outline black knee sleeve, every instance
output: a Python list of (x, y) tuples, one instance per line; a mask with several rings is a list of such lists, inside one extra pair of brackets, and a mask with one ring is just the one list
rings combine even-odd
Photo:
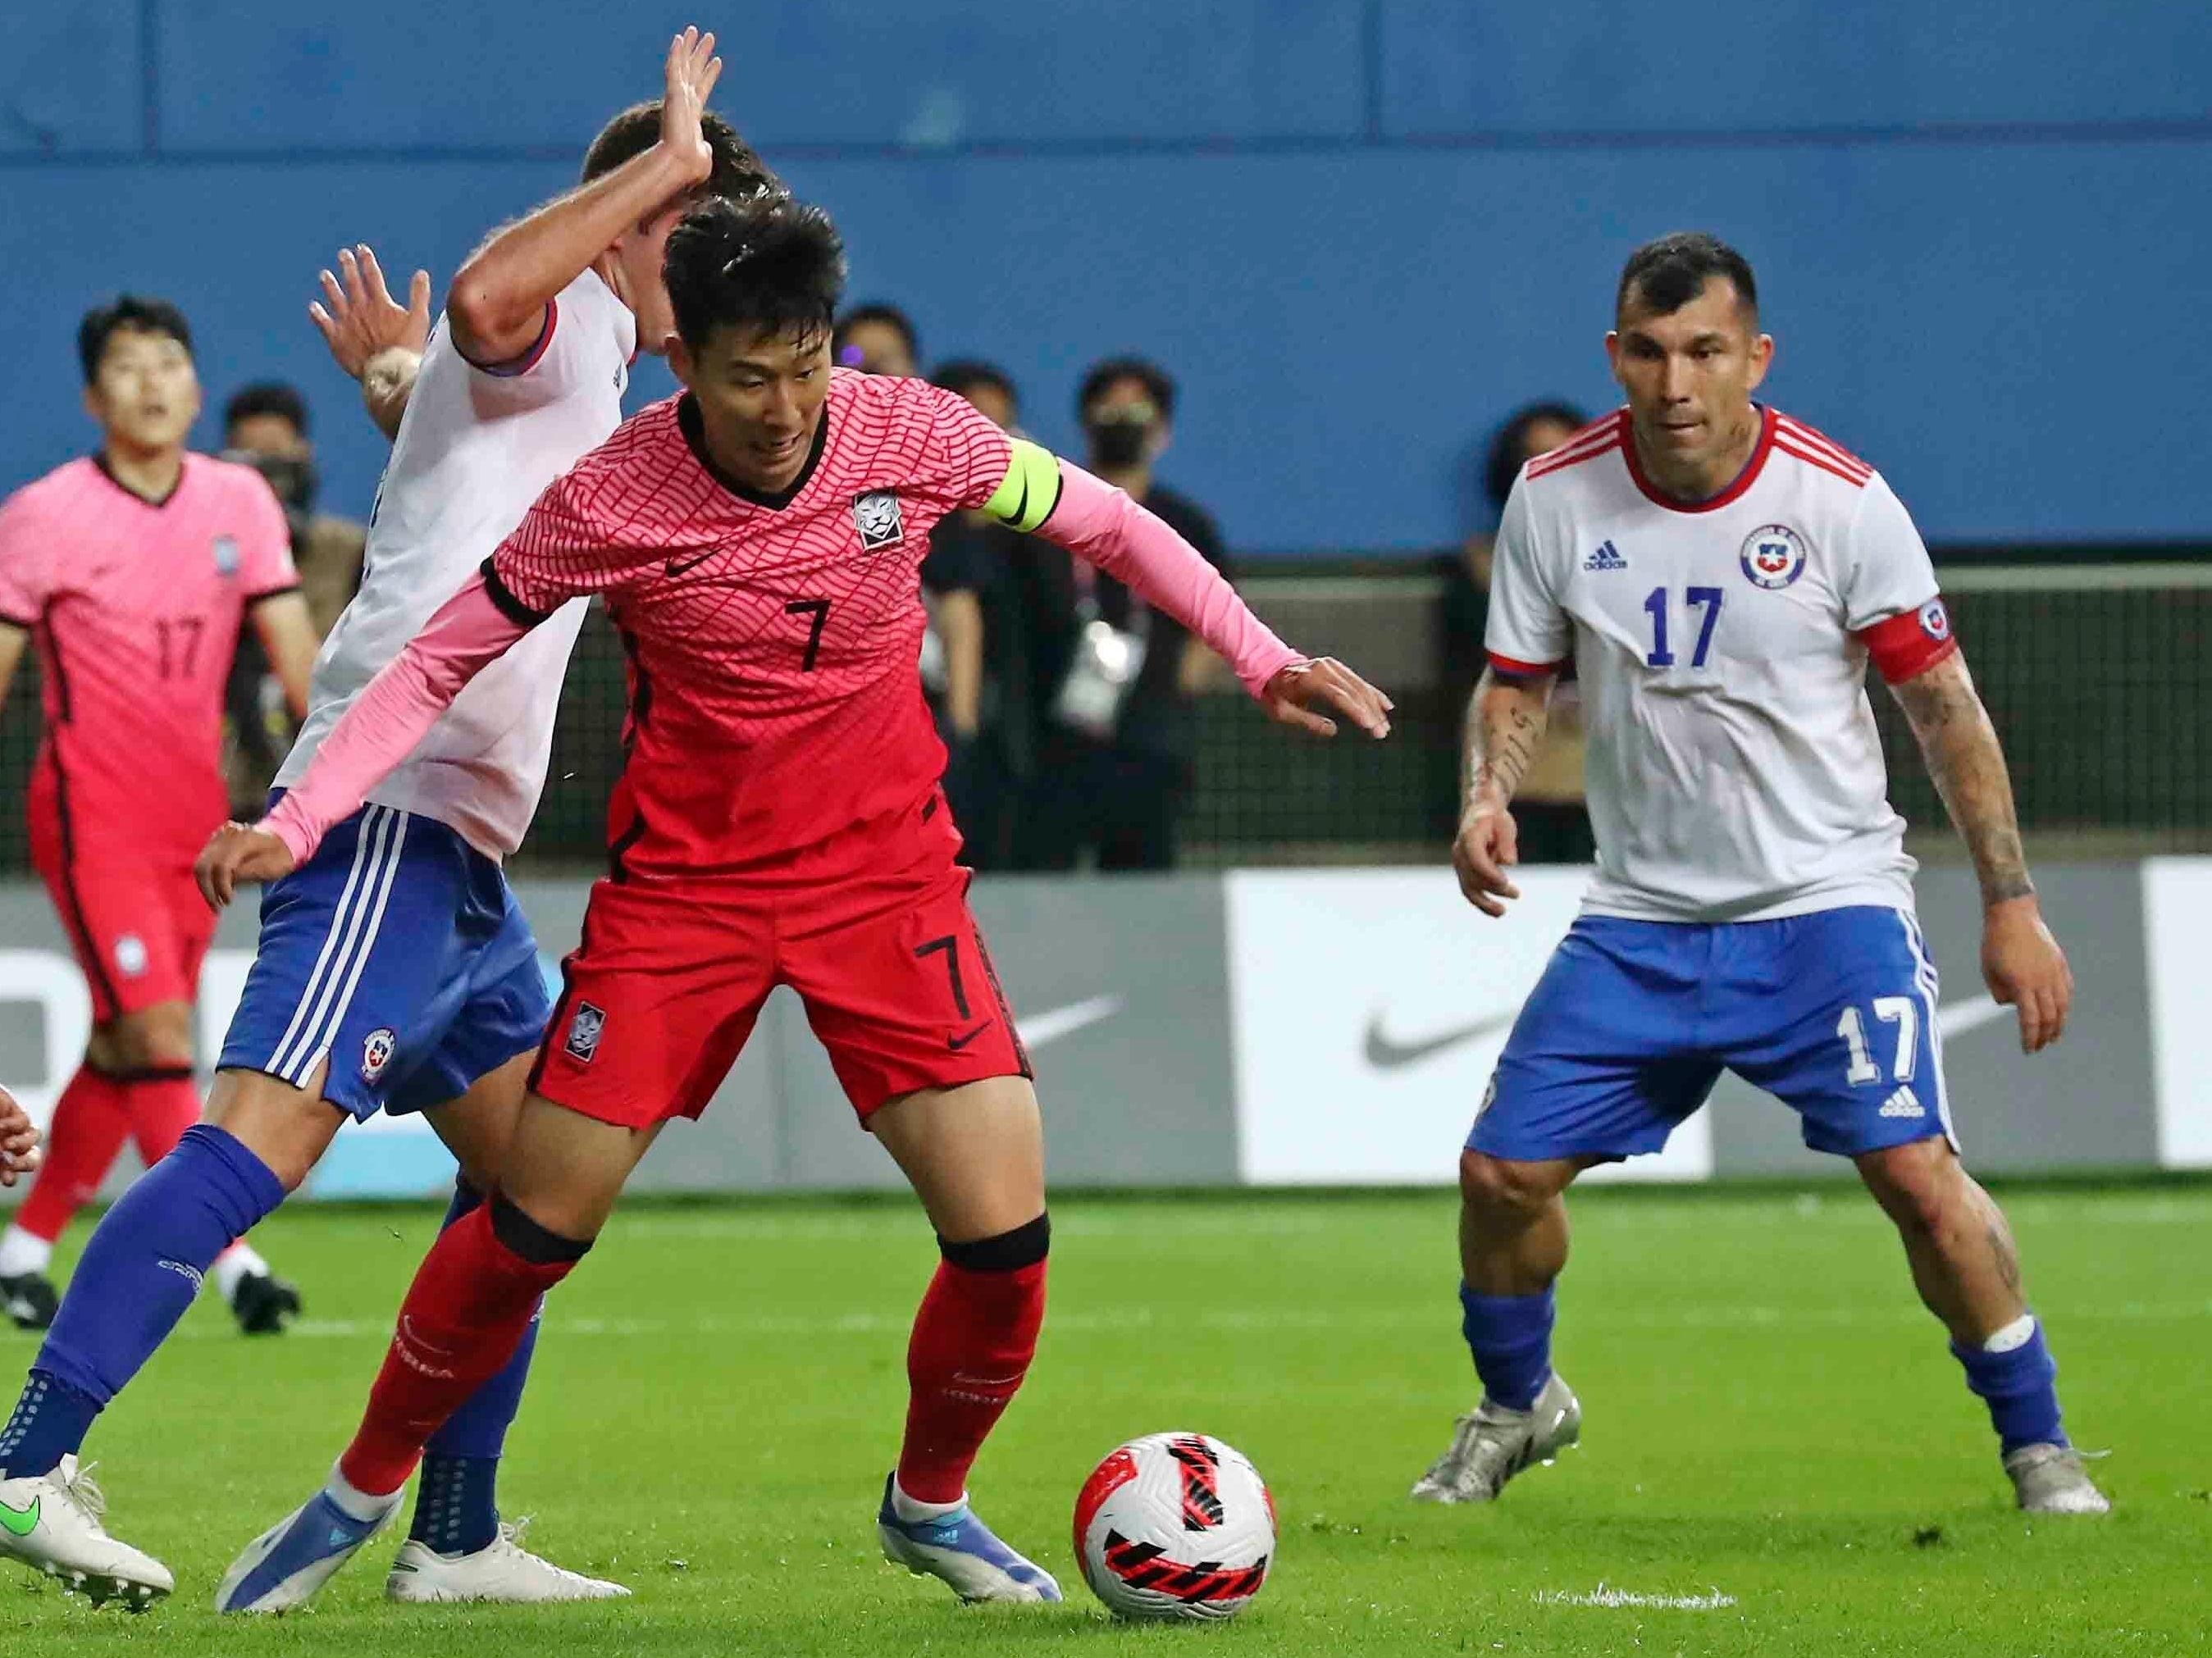
[(979, 1240), (953, 1243), (939, 1236), (940, 1254), (947, 1263), (970, 1272), (1009, 1272), (1043, 1261), (1048, 1254), (1050, 1230), (1048, 1213), (1040, 1213), (1035, 1219), (1009, 1231)]
[(537, 1222), (499, 1193), (490, 1197), (490, 1224), (495, 1236), (504, 1247), (526, 1261), (542, 1266), (568, 1264), (580, 1260), (591, 1248), (593, 1239), (577, 1240), (556, 1234)]

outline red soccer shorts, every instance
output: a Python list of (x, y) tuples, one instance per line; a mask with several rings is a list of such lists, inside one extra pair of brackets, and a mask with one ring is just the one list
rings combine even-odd
[(688, 882), (602, 880), (593, 886), (578, 949), (563, 962), (565, 986), (531, 1080), (533, 1090), (557, 1104), (612, 1125), (642, 1128), (677, 1115), (697, 1117), (738, 1058), (773, 987), (793, 986), (856, 1112), (864, 1119), (889, 1099), (915, 1090), (1032, 1072), (965, 895), (971, 873), (953, 860), (958, 838), (936, 805), (882, 828), (868, 826), (757, 877)]
[(30, 816), (31, 859), (55, 906), (90, 990), (94, 1022), (103, 1024), (161, 1003), (194, 1001), (202, 963), (215, 935), (216, 919), (198, 890), (191, 869), (118, 847), (73, 845), (58, 817), (34, 805)]

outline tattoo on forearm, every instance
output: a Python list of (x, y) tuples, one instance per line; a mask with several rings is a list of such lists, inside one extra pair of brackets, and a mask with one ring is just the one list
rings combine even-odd
[(1523, 687), (1502, 684), (1486, 671), (1475, 692), (1469, 713), (1462, 776), (1464, 797), (1469, 801), (1486, 789), (1493, 789), (1509, 801), (1539, 750), (1547, 725), (1548, 681), (1534, 695)]
[(2034, 890), (2027, 872), (2006, 762), (1994, 730), (1962, 662), (1956, 657), (1893, 689), (1911, 724), (1936, 787), (1973, 860), (1985, 904), (2029, 896)]

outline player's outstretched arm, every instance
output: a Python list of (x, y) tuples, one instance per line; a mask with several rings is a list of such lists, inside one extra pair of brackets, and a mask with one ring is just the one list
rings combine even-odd
[(1227, 662), (1273, 719), (1328, 738), (1338, 727), (1324, 709), (1334, 709), (1377, 740), (1389, 735), (1391, 700), (1334, 658), (1304, 658), (1261, 623), (1217, 570), (1172, 527), (1116, 488), (1024, 440), (1016, 440), (1012, 466), (984, 510), (1021, 529), (1040, 534), (1130, 586), (1152, 604), (1174, 617)]
[(410, 281), (408, 304), (403, 307), (392, 296), (373, 250), (365, 243), (338, 252), (338, 274), (326, 269), (319, 274), (325, 300), (309, 304), (309, 314), (341, 369), (361, 383), (367, 410), (389, 440), (396, 435), (425, 349), (430, 323), (430, 278), (427, 270), (416, 270)]
[(454, 344), (478, 365), (510, 362), (528, 354), (543, 334), (549, 304), (622, 235), (710, 177), (713, 159), (700, 119), (723, 65), (714, 53), (714, 36), (691, 27), (672, 40), (665, 60), (662, 121), (658, 143), (625, 163), (500, 231), (456, 271), (446, 311)]
[(1547, 727), (1549, 700), (1557, 676), (1504, 677), (1486, 668), (1471, 698), (1466, 725), (1462, 772), (1463, 812), (1453, 849), (1453, 864), (1463, 896), (1482, 913), (1495, 917), (1504, 914), (1504, 901), (1521, 896), (1505, 872), (1517, 862), (1517, 830), (1510, 812), (1510, 802), (1539, 749)]
[(2059, 1039), (2070, 1005), (2074, 982), (2065, 957), (2043, 921), (2027, 868), (2008, 769), (2001, 745), (1961, 654), (1954, 650), (1921, 672), (1890, 687), (1907, 718), (1948, 814), (1966, 843), (1979, 881), (1984, 913), (1982, 963), (1985, 980), (1996, 1002), (2017, 1007), (2023, 1051), (2033, 1053)]
[(526, 635), (531, 624), (499, 603), (481, 572), (429, 619), (421, 634), (374, 677), (320, 746), (308, 770), (266, 818), (252, 826), (231, 822), (217, 830), (195, 863), (195, 877), (210, 906), (220, 909), (230, 902), (238, 885), (278, 879), (309, 859), (328, 827), (356, 811), (368, 794), (419, 743), (471, 679)]
[(41, 1162), (40, 1135), (21, 1107), (4, 1088), (0, 1088), (0, 1187), (13, 1187), (20, 1175), (33, 1172)]

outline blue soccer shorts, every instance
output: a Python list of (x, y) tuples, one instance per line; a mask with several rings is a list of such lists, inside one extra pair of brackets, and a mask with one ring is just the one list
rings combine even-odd
[(1468, 1149), (1513, 1162), (1587, 1157), (1607, 1161), (1661, 1150), (1673, 1129), (1701, 1106), (1725, 1067), (1797, 1110), (1806, 1145), (1846, 1157), (1943, 1134), (1955, 1145), (1941, 1063), (1936, 975), (1912, 914), (1895, 908), (1851, 906), (1769, 920), (1687, 925), (1585, 915), (1569, 930), (1517, 1018), (1466, 1144)]
[(440, 821), (373, 804), (332, 828), (307, 865), (269, 885), (263, 895), (258, 950), (224, 1042), (220, 1067), (260, 1071), (303, 1088), (324, 1059), (330, 1060), (322, 1097), (358, 1118), (418, 1111), (457, 1099), (480, 1077), (539, 1045), (551, 1007), (533, 936), (497, 865)]

